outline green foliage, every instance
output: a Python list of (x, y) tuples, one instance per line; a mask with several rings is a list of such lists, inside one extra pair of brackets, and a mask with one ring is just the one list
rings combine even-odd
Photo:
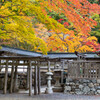
[(99, 1), (100, 0), (88, 0), (89, 2), (93, 4), (93, 3), (97, 3), (98, 5)]
[(92, 16), (92, 20), (93, 18), (96, 22), (97, 20), (97, 27), (96, 25), (93, 29), (92, 27), (92, 31), (89, 33), (93, 36), (96, 36), (98, 39), (99, 44), (100, 42), (100, 16), (97, 14), (96, 14)]

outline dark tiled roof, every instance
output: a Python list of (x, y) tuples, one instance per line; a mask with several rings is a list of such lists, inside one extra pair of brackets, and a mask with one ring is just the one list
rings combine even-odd
[[(77, 58), (77, 56), (73, 53), (48, 53), (48, 55), (46, 55), (47, 57), (54, 58)], [(99, 56), (97, 54), (93, 53), (85, 53), (86, 56), (84, 57), (89, 58), (99, 58)]]
[[(2, 46), (2, 49), (0, 51), (3, 51), (13, 53), (24, 56), (32, 56), (30, 57), (34, 56), (33, 57), (41, 56), (53, 58), (72, 58), (70, 59), (74, 58), (78, 58), (77, 57), (74, 53), (48, 53), (48, 55), (44, 55), (41, 53), (29, 51), (16, 48), (6, 47), (7, 46)], [(96, 53), (84, 53), (87, 55), (84, 57), (89, 58), (100, 58)]]
[(13, 53), (24, 56), (32, 56), (37, 57), (38, 56), (42, 56), (42, 54), (40, 53), (29, 51), (16, 48), (6, 47), (7, 46), (2, 46), (2, 49), (0, 51), (3, 51)]

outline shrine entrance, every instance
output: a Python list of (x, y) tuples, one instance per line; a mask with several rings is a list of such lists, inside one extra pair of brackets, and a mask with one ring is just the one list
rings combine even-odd
[[(48, 70), (48, 74), (47, 72), (46, 74), (48, 78), (47, 87), (50, 87), (48, 88), (49, 90), (51, 86), (49, 86), (51, 81), (51, 79), (49, 79), (51, 76), (50, 71), (51, 71), (50, 69), (51, 63), (55, 63), (57, 61), (61, 61), (58, 59), (52, 59), (45, 57), (47, 58), (43, 57), (44, 58), (40, 57), (0, 57), (0, 69), (3, 70), (4, 75), (3, 75), (2, 79), (3, 77), (3, 86), (2, 91), (3, 89), (2, 93), (6, 94), (8, 89), (10, 93), (13, 93), (17, 91), (18, 89), (19, 88), (24, 89), (22, 88), (29, 90), (29, 96), (32, 96), (32, 90), (34, 90), (34, 95), (37, 95), (41, 93), (41, 76), (40, 71), (45, 69)], [(46, 68), (44, 67), (47, 66)], [(19, 71), (22, 70), (21, 72)], [(9, 82), (9, 86), (8, 84)]]

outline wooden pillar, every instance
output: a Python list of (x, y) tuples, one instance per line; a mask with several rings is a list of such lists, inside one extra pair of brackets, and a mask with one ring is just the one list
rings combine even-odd
[[(14, 84), (13, 91), (15, 92), (17, 89), (17, 64), (15, 67), (14, 80)], [(18, 62), (18, 61), (17, 60), (17, 62)]]
[(34, 75), (34, 95), (37, 95), (37, 66), (35, 66)]
[(100, 80), (100, 67), (99, 69), (100, 64), (99, 62), (98, 69), (98, 77)]
[(32, 96), (32, 69), (31, 60), (29, 60), (29, 96)]
[(26, 89), (29, 89), (29, 67), (27, 65), (27, 78)]
[(1, 66), (2, 68), (1, 63), (1, 59), (0, 62), (0, 73), (2, 69)]
[(40, 70), (40, 66), (38, 66), (38, 94), (42, 93), (41, 92), (41, 75)]
[(48, 61), (48, 72), (51, 71), (50, 68), (50, 61)]
[(62, 66), (61, 77), (61, 84), (63, 84), (63, 79), (64, 67), (64, 61), (62, 61)]
[(10, 89), (10, 93), (12, 93), (13, 89), (13, 84), (14, 72), (14, 60), (13, 63), (11, 71), (11, 82)]
[(3, 91), (5, 95), (7, 91), (7, 86), (8, 74), (8, 60), (6, 60), (6, 64), (5, 71), (4, 84), (4, 91)]

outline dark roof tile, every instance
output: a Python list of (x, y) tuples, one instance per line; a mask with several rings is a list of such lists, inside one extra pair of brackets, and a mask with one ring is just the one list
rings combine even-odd
[[(77, 57), (74, 53), (48, 53), (48, 55), (44, 55), (41, 53), (29, 51), (16, 48), (6, 47), (8, 46), (2, 46), (2, 49), (0, 51), (4, 51), (8, 52), (13, 53), (24, 56), (32, 56), (30, 57), (34, 56), (33, 57), (41, 56), (53, 58), (72, 58), (70, 59), (74, 58), (78, 58)], [(96, 53), (83, 53), (86, 54), (86, 58), (100, 58)]]

